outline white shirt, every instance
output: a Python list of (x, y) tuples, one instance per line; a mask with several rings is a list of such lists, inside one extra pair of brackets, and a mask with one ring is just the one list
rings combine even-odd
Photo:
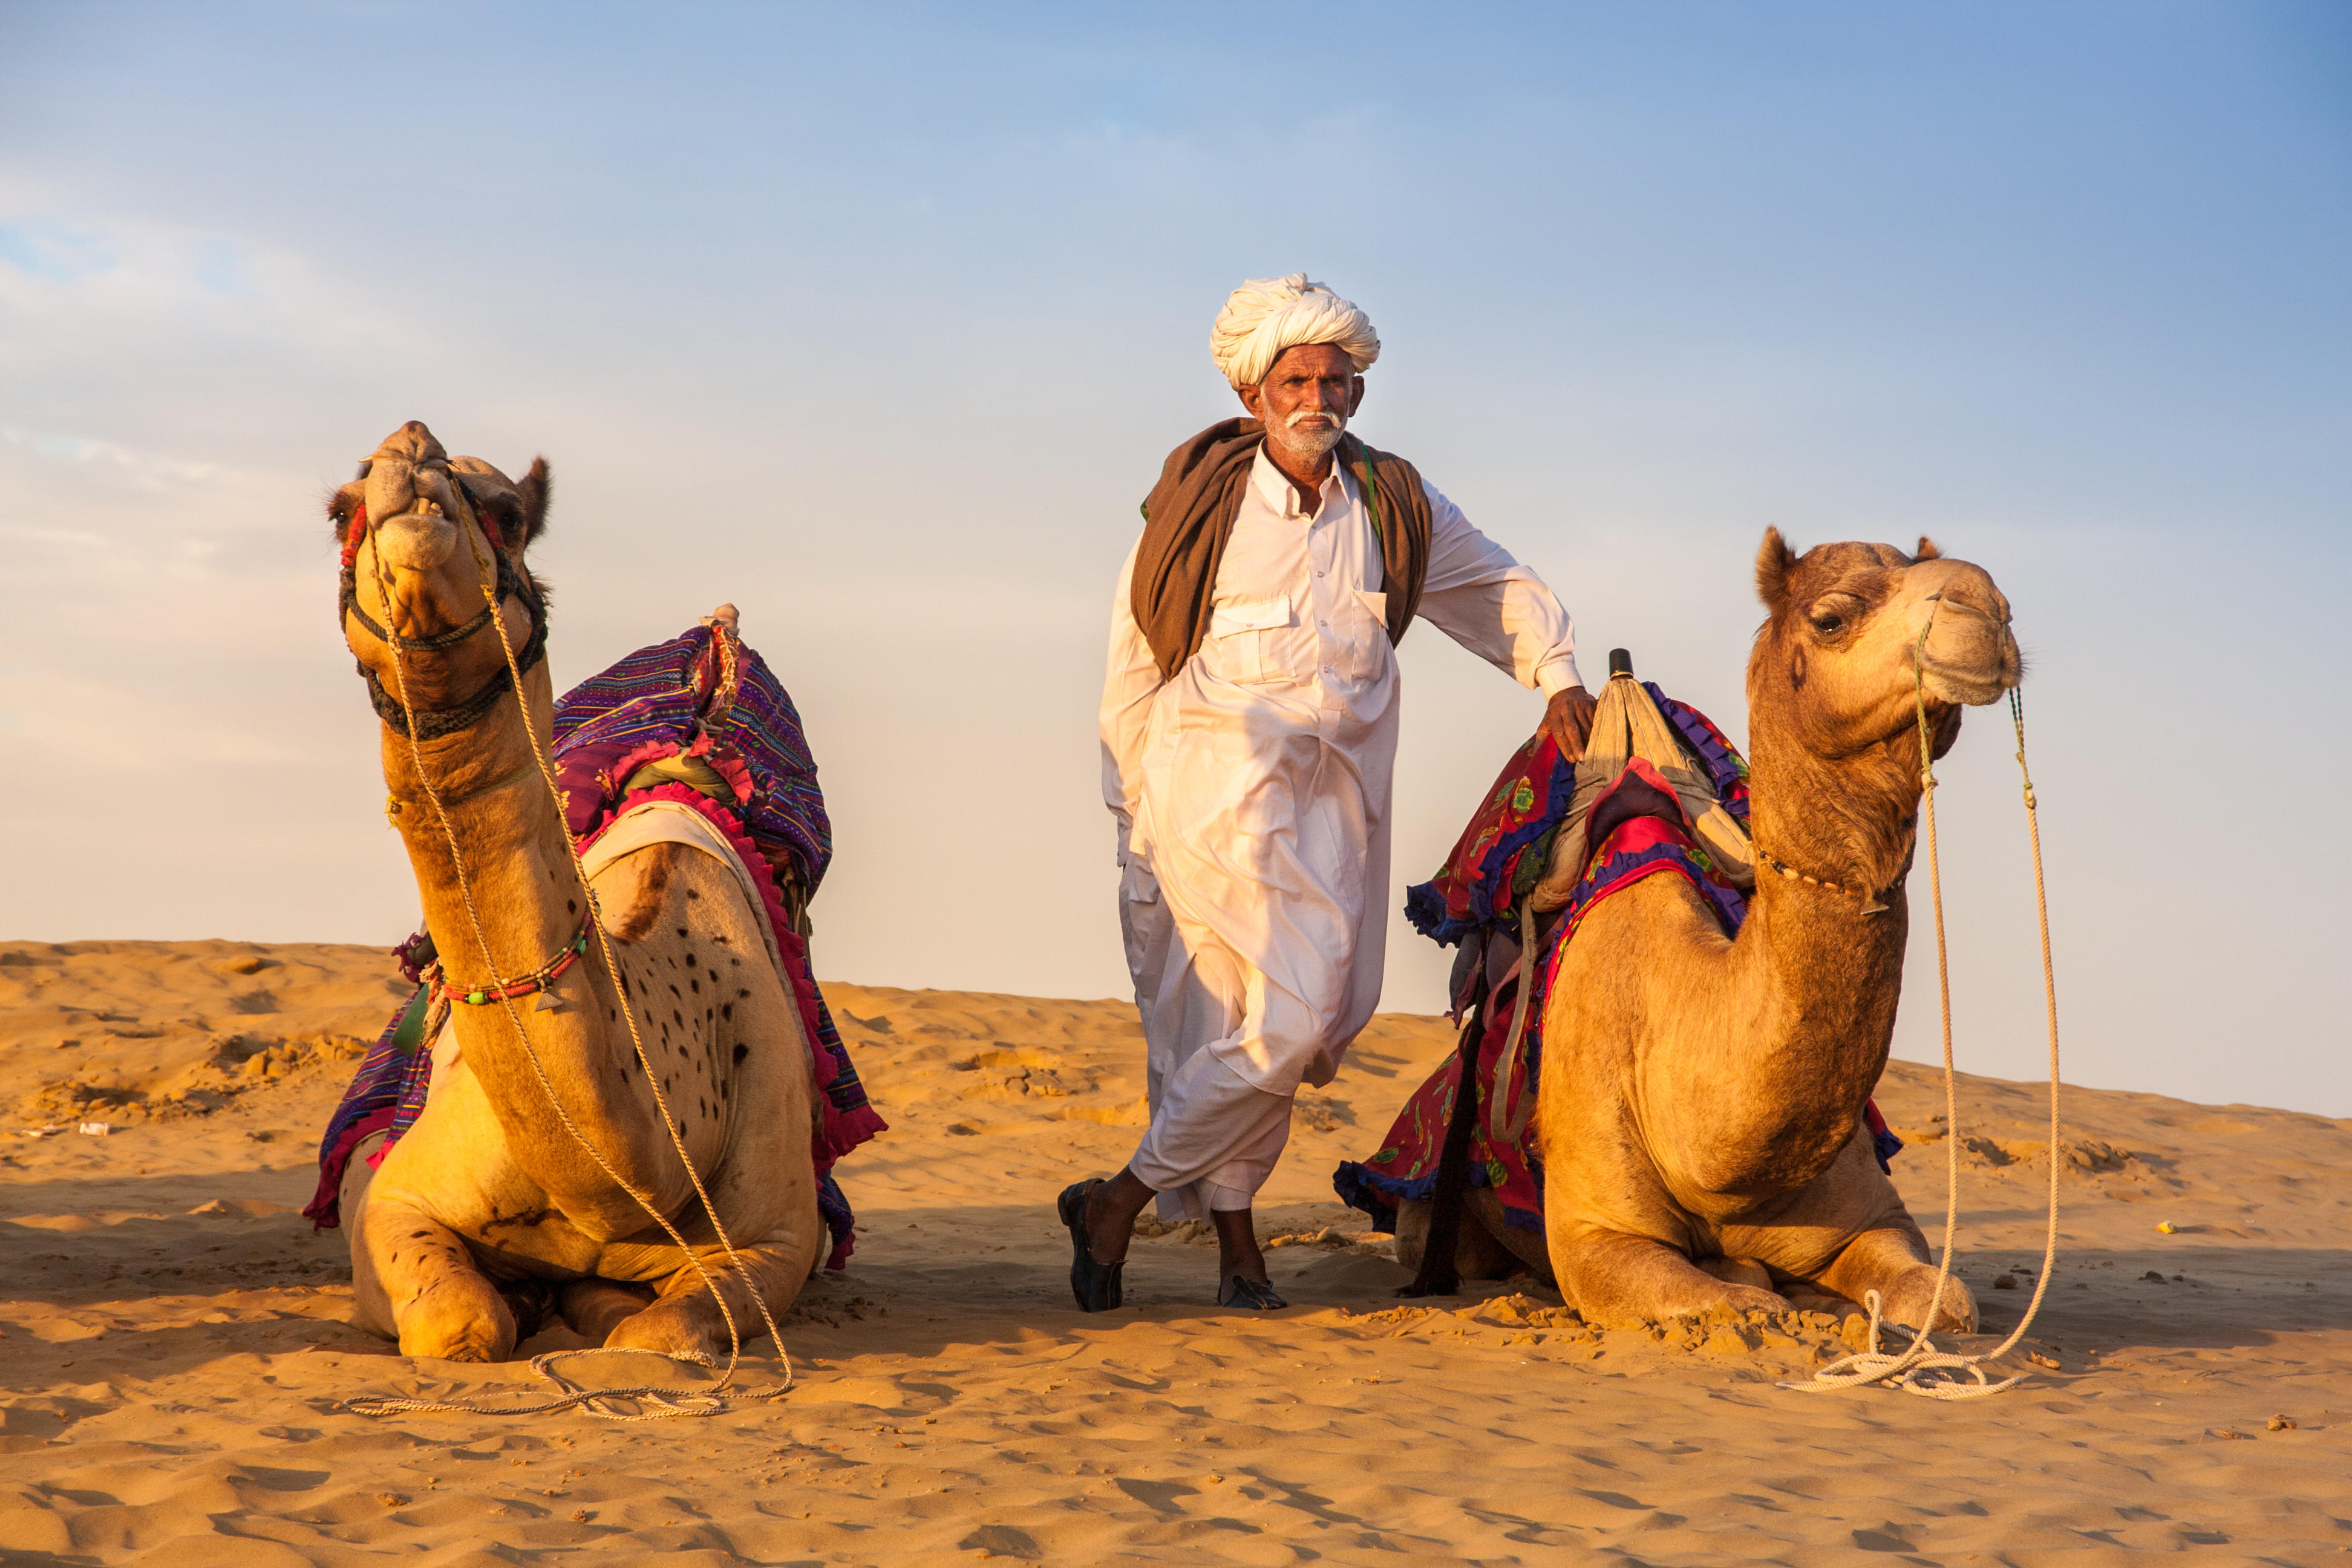
[[(1309, 516), (1293, 487), (1260, 449), (1219, 565), (1210, 628), (1200, 650), (1164, 683), (1130, 609), (1131, 551), (1115, 598), (1101, 724), (1105, 801), (1120, 821), (1125, 896), (1135, 905), (1166, 900), (1190, 950), (1218, 940), (1298, 1001), (1316, 1024), (1218, 1042), (1243, 1077), (1277, 1093), (1324, 1080), (1379, 1000), (1399, 672), (1386, 633), (1381, 554), (1354, 480), (1336, 464)], [(1579, 683), (1570, 618), (1541, 580), (1476, 531), (1442, 493), (1424, 486), (1433, 513), (1429, 566), (1417, 613), (1468, 648), (1546, 696)]]

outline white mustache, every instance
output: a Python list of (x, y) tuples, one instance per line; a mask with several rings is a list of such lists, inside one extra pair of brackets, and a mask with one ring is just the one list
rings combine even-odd
[(1346, 416), (1333, 409), (1301, 409), (1284, 418), (1283, 425), (1287, 431), (1300, 429), (1308, 420), (1322, 420), (1329, 422), (1324, 428), (1333, 432), (1344, 431), (1347, 421)]

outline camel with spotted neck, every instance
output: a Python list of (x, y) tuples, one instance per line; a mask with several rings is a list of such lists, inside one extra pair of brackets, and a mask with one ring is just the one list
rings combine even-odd
[[(1759, 592), (1769, 613), (1748, 662), (1751, 825), (1760, 871), (1743, 929), (1727, 941), (1698, 893), (1679, 877), (1649, 877), (1593, 908), (1560, 960), (1543, 1020), (1543, 1058), (1535, 1124), (1544, 1163), (1543, 1235), (1509, 1228), (1490, 1192), (1470, 1193), (1460, 1261), (1465, 1273), (1489, 1273), (1513, 1257), (1545, 1272), (1589, 1321), (1618, 1327), (1725, 1309), (1787, 1309), (1785, 1291), (1858, 1300), (1876, 1289), (1894, 1322), (1927, 1327), (1936, 1273), (1922, 1233), (1876, 1161), (1862, 1111), (1885, 1065), (1900, 991), (1921, 784), (1915, 658), (1937, 757), (1956, 742), (1964, 707), (1994, 701), (2021, 677), (2008, 603), (1987, 574), (1920, 541), (1916, 556), (1882, 544), (1831, 543), (1797, 557), (1772, 529), (1756, 563)], [(1935, 1327), (1974, 1328), (1977, 1308), (1964, 1285), (1948, 1280)]]
[[(814, 1268), (823, 1237), (811, 1157), (815, 1089), (799, 1010), (770, 957), (764, 914), (719, 860), (677, 843), (654, 844), (603, 866), (593, 883), (623, 983), (616, 992), (597, 949), (563, 825), (532, 754), (548, 744), (553, 711), (550, 674), (531, 646), (545, 600), (523, 557), (544, 526), (549, 477), (541, 460), (517, 483), (475, 458), (450, 458), (425, 425), (412, 421), (386, 438), (329, 506), (352, 564), (343, 634), (378, 695), (384, 780), (451, 988), (461, 993), (541, 972), (585, 933), (588, 946), (540, 995), (453, 1008), (458, 1060), (438, 1075), (424, 1113), (374, 1169), (352, 1159), (342, 1193), (359, 1324), (397, 1339), (404, 1353), (471, 1361), (505, 1359), (551, 1305), (593, 1342), (667, 1351), (724, 1352), (728, 1331), (702, 1273), (716, 1283), (745, 1339), (763, 1331), (751, 1287), (780, 1314)], [(483, 612), (495, 582), (502, 629), (525, 666), (517, 703), (501, 640)], [(736, 1249), (729, 1259), (694, 1190), (681, 1144)], [(633, 1042), (625, 1005), (667, 1102), (667, 1121)], [(630, 1189), (643, 1195), (683, 1237), (693, 1258), (659, 1227)]]

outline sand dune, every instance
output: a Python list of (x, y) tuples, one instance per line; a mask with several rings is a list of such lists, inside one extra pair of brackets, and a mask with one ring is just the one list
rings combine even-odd
[[(344, 1240), (301, 1222), (322, 1118), (402, 987), (376, 949), (230, 943), (0, 944), (0, 1563), (233, 1564), (635, 1561), (669, 1563), (1851, 1563), (1859, 1551), (1919, 1563), (2096, 1563), (2154, 1550), (2284, 1564), (2344, 1561), (2352, 1535), (2352, 1124), (2278, 1110), (2069, 1089), (2061, 1258), (2022, 1388), (1966, 1406), (1881, 1393), (1805, 1396), (1778, 1387), (1843, 1348), (1832, 1319), (1596, 1333), (1540, 1290), (1497, 1285), (1431, 1307), (1394, 1300), (1402, 1272), (1328, 1190), (1331, 1166), (1366, 1152), (1451, 1037), (1442, 1020), (1379, 1018), (1330, 1092), (1310, 1092), (1263, 1217), (1290, 1311), (1263, 1318), (1208, 1305), (1214, 1253), (1181, 1226), (1138, 1242), (1123, 1311), (1088, 1319), (1070, 1305), (1051, 1195), (1075, 1176), (1115, 1169), (1140, 1123), (1140, 1040), (1126, 1004), (827, 986), (892, 1131), (842, 1167), (864, 1228), (851, 1268), (814, 1282), (786, 1322), (799, 1387), (715, 1418), (619, 1426), (587, 1417), (353, 1416), (338, 1400), (384, 1392), (525, 1400), (543, 1388), (525, 1369), (412, 1362), (349, 1326)], [(2048, 1149), (2039, 1086), (1963, 1081), (1961, 1271), (2004, 1329), (2031, 1293)], [(1896, 1171), (1916, 1214), (1939, 1236), (1945, 1146), (1937, 1075), (1896, 1063), (1880, 1101), (1912, 1144)], [(559, 1327), (529, 1349), (576, 1343)]]

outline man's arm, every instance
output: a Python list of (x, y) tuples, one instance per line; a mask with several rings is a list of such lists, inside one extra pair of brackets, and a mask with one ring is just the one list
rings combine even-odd
[(1126, 865), (1141, 780), (1141, 760), (1151, 698), (1161, 683), (1158, 666), (1131, 611), (1131, 580), (1136, 551), (1131, 549), (1118, 579), (1112, 612), (1104, 693), (1099, 714), (1103, 798), (1119, 824), (1119, 860)]
[(1581, 756), (1596, 700), (1585, 689), (1575, 662), (1573, 624), (1566, 610), (1538, 575), (1474, 528), (1454, 503), (1423, 481), (1432, 510), (1430, 563), (1418, 613), (1465, 647), (1549, 698), (1540, 729), (1553, 735), (1563, 755), (1572, 761)]

